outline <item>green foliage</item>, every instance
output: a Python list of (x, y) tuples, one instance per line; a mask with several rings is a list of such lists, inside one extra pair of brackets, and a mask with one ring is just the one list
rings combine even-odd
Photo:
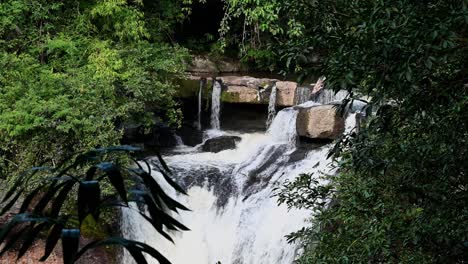
[[(173, 242), (172, 238), (165, 232), (163, 228), (171, 230), (189, 230), (185, 226), (170, 216), (166, 210), (175, 212), (188, 209), (165, 194), (158, 182), (153, 178), (150, 166), (147, 161), (136, 161), (133, 167), (124, 167), (113, 161), (116, 156), (139, 150), (129, 146), (118, 146), (114, 147), (97, 149), (79, 155), (72, 161), (61, 164), (55, 168), (41, 167), (36, 167), (26, 172), (15, 179), (15, 183), (7, 192), (1, 203), (3, 204), (0, 216), (6, 213), (18, 199), (19, 195), (25, 194), (25, 198), (22, 202), (19, 212), (6, 224), (0, 228), (0, 244), (4, 245), (0, 253), (0, 257), (15, 246), (19, 245), (18, 260), (32, 247), (34, 241), (41, 232), (47, 233), (45, 251), (41, 261), (46, 261), (61, 238), (62, 242), (63, 253), (63, 263), (74, 263), (88, 250), (96, 247), (114, 245), (125, 247), (139, 264), (147, 263), (142, 253), (146, 253), (161, 263), (171, 264), (163, 255), (153, 248), (141, 242), (127, 240), (123, 238), (103, 236), (94, 229), (102, 220), (102, 212), (114, 208), (128, 208), (137, 212), (153, 225), (156, 230), (169, 241)], [(153, 165), (155, 169), (159, 170), (166, 181), (179, 193), (186, 194), (184, 190), (171, 179), (170, 170), (161, 158), (160, 163)], [(91, 242), (79, 249), (80, 235), (91, 235), (99, 240)], [(102, 184), (107, 180), (114, 190), (115, 195), (111, 196), (104, 195), (101, 191)], [(35, 179), (34, 174), (44, 172), (38, 187), (28, 192), (29, 186)], [(72, 211), (65, 208), (67, 201), (76, 203)], [(147, 205), (149, 213), (144, 212)], [(78, 188), (78, 192), (74, 193), (74, 188)], [(130, 180), (127, 184), (124, 179)]]
[[(354, 132), (344, 137), (333, 149), (335, 163), (339, 169), (337, 175), (329, 176), (327, 185), (317, 185), (301, 176), (297, 181), (284, 186), (279, 196), (280, 201), (291, 206), (313, 209), (315, 213), (310, 226), (291, 235), (289, 239), (301, 241), (306, 250), (298, 263), (460, 263), (466, 259), (468, 236), (466, 227), (468, 190), (466, 157), (468, 150), (467, 118), (468, 114), (467, 102), (468, 96), (466, 72), (468, 10), (465, 1), (297, 1), (284, 5), (285, 9), (293, 7), (297, 10), (307, 2), (311, 5), (303, 7), (302, 13), (309, 15), (296, 17), (296, 22), (302, 23), (300, 37), (276, 44), (290, 70), (306, 74), (314, 73), (327, 76), (328, 86), (335, 89), (347, 89), (352, 95), (363, 94), (371, 97), (371, 102), (378, 111), (364, 123), (358, 134)], [(310, 64), (312, 55), (321, 56), (319, 68)], [(279, 25), (290, 27), (278, 20)]]
[[(123, 125), (128, 122), (136, 122), (148, 125), (152, 123), (152, 112), (157, 113), (158, 117), (176, 127), (180, 124), (181, 114), (173, 97), (176, 85), (171, 81), (183, 73), (187, 53), (185, 49), (165, 44), (163, 34), (150, 30), (156, 23), (153, 18), (158, 15), (153, 9), (161, 2), (156, 1), (149, 5), (142, 1), (41, 1), (10, 0), (0, 3), (0, 160), (9, 160), (8, 168), (17, 171), (39, 163), (58, 164), (70, 154), (96, 147), (120, 143)], [(159, 19), (160, 23), (167, 19), (168, 24), (173, 25), (173, 14)], [(166, 7), (171, 3), (162, 1)]]

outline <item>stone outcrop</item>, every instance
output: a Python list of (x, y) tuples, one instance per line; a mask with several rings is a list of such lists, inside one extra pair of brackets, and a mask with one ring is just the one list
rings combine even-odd
[(246, 76), (224, 76), (219, 78), (225, 88), (222, 95), (222, 102), (237, 103), (262, 104), (267, 104), (268, 102), (269, 95), (271, 92), (271, 87), (278, 81), (275, 79), (261, 78), (257, 78)]
[(225, 91), (223, 91), (222, 100), (223, 102), (234, 103), (260, 103), (259, 93), (258, 89), (253, 88), (244, 86), (227, 86), (227, 87)]
[(312, 107), (308, 108), (301, 108), (298, 113), (296, 126), (297, 126), (298, 135), (316, 139), (335, 139), (339, 137), (344, 131), (345, 125), (345, 120), (337, 114), (337, 110), (335, 106), (331, 105), (321, 105)]
[(225, 150), (230, 149), (234, 149), (236, 146), (236, 142), (240, 141), (241, 139), (240, 137), (234, 136), (220, 136), (218, 137), (212, 138), (207, 140), (202, 146), (202, 150), (206, 152), (214, 152), (216, 153)]
[(274, 84), (277, 80), (275, 79), (261, 78), (257, 78), (246, 76), (224, 76), (219, 78), (222, 81), (224, 85), (229, 86), (245, 86), (251, 88), (259, 89), (265, 88)]
[(264, 104), (268, 104), (269, 97), (272, 88), (275, 84), (277, 87), (277, 106), (291, 106), (295, 104), (295, 99), (297, 87), (297, 83), (293, 82), (289, 82), (279, 81), (275, 79), (259, 78), (244, 76), (225, 76), (220, 78), (223, 84), (226, 88), (222, 99), (224, 102), (239, 103)]
[(282, 106), (290, 106), (294, 105), (295, 97), (296, 90), (298, 86), (296, 82), (284, 81), (278, 81), (280, 82), (276, 82), (277, 92), (277, 105)]
[[(216, 79), (220, 80), (223, 86), (223, 90), (221, 100), (228, 103), (266, 104), (268, 104), (271, 91), (273, 86), (276, 85), (277, 89), (277, 98), (276, 105), (282, 107), (292, 106), (294, 105), (308, 100), (312, 90), (312, 86), (301, 86), (300, 88), (296, 82), (286, 81), (280, 81), (276, 79), (262, 78), (258, 78), (247, 76), (222, 76)], [(204, 77), (188, 75), (186, 79), (180, 81), (180, 86), (178, 96), (184, 98), (193, 97), (197, 96), (200, 85), (199, 79)], [(204, 90), (210, 94), (211, 81), (212, 77), (208, 78), (208, 83)]]

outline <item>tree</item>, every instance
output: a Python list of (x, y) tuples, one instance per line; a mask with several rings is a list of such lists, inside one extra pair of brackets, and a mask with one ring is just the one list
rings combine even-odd
[[(302, 76), (315, 75), (327, 75), (328, 86), (336, 90), (347, 89), (351, 94), (346, 103), (358, 95), (368, 95), (377, 112), (364, 125), (359, 133), (353, 132), (338, 142), (332, 153), (339, 170), (337, 174), (328, 178), (329, 184), (319, 187), (304, 176), (284, 187), (279, 200), (292, 206), (307, 207), (316, 211), (310, 226), (290, 237), (302, 241), (306, 250), (298, 263), (408, 263), (461, 262), (466, 259), (467, 229), (462, 223), (466, 221), (468, 183), (466, 179), (467, 164), (464, 160), (468, 150), (466, 126), (468, 90), (466, 85), (467, 33), (468, 14), (466, 1), (305, 1), (276, 2), (272, 0), (263, 2), (239, 1), (227, 1), (228, 4), (247, 7), (238, 11), (250, 21), (257, 17), (250, 12), (272, 4), (276, 6), (273, 14), (284, 14), (272, 20), (267, 20), (264, 32), (270, 40), (266, 48), (282, 57), (282, 65)], [(275, 35), (267, 30), (281, 28), (284, 33)], [(294, 19), (297, 24), (286, 22)]]
[[(15, 173), (41, 163), (58, 164), (73, 153), (89, 150), (96, 147), (118, 144), (124, 127), (128, 122), (151, 125), (153, 112), (159, 119), (177, 127), (181, 113), (173, 97), (176, 86), (172, 80), (183, 73), (187, 54), (185, 49), (167, 44), (164, 33), (148, 29), (167, 20), (167, 26), (172, 25), (174, 18), (167, 16), (156, 21), (152, 7), (143, 5), (143, 1), (47, 1), (10, 0), (1, 2), (0, 9), (0, 137), (0, 158), (7, 168)], [(156, 1), (152, 5), (170, 5), (165, 1)], [(173, 2), (177, 7), (182, 2)]]
[[(162, 254), (155, 249), (143, 243), (119, 237), (108, 237), (91, 242), (79, 249), (81, 230), (86, 221), (97, 223), (101, 220), (103, 212), (115, 208), (128, 208), (135, 211), (151, 224), (163, 236), (172, 242), (172, 238), (164, 230), (189, 230), (185, 226), (173, 218), (169, 212), (175, 212), (188, 209), (167, 195), (152, 174), (152, 169), (147, 161), (135, 161), (134, 167), (122, 167), (118, 161), (123, 154), (126, 158), (128, 153), (139, 150), (129, 146), (112, 147), (96, 149), (76, 156), (73, 162), (61, 164), (55, 168), (43, 167), (34, 167), (16, 178), (13, 186), (7, 192), (1, 202), (3, 204), (0, 216), (9, 211), (22, 195), (25, 196), (18, 213), (4, 226), (0, 230), (0, 244), (4, 245), (0, 252), (0, 257), (19, 244), (18, 260), (29, 250), (40, 233), (47, 232), (46, 246), (41, 261), (46, 261), (61, 238), (62, 242), (63, 254), (63, 263), (67, 264), (76, 262), (87, 250), (97, 247), (108, 246), (123, 246), (139, 264), (147, 263), (143, 252), (163, 263), (170, 263)], [(160, 163), (153, 168), (160, 172), (160, 176), (172, 186), (178, 193), (187, 194), (184, 190), (171, 179), (170, 170), (160, 157)], [(111, 185), (116, 194), (111, 196), (101, 193), (104, 185)], [(38, 173), (43, 174), (37, 182), (33, 176)], [(77, 202), (71, 209), (66, 206), (73, 202)], [(38, 186), (31, 189), (30, 184)], [(147, 207), (148, 213), (144, 212)], [(135, 202), (136, 206), (130, 204)]]

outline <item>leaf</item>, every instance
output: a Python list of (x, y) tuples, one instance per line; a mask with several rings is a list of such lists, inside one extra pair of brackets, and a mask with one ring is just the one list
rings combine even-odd
[(34, 198), (44, 186), (43, 184), (35, 189), (29, 194), (28, 195), (23, 201), (22, 205), (19, 211), (19, 213), (24, 213), (28, 208), (31, 202)]
[(408, 68), (405, 74), (405, 77), (408, 82), (411, 82), (412, 78), (412, 73), (411, 68)]
[(163, 168), (170, 173), (171, 173), (171, 171), (169, 167), (167, 165), (159, 152), (156, 152), (156, 155)]
[(161, 264), (171, 264), (166, 258), (155, 249), (141, 242), (126, 239), (118, 237), (112, 237), (99, 241), (95, 241), (88, 244), (81, 249), (76, 256), (75, 261), (77, 260), (89, 249), (103, 246), (116, 245), (122, 246), (129, 251), (129, 252), (138, 264), (143, 263), (147, 263), (146, 260), (141, 253), (144, 252), (148, 254), (157, 260)]
[(147, 253), (156, 259), (157, 259), (160, 264), (171, 264), (169, 260), (168, 260), (161, 254), (158, 251), (151, 247), (146, 244), (140, 242), (134, 241), (132, 241), (143, 249), (141, 250)]
[(65, 201), (68, 197), (76, 182), (72, 181), (70, 181), (65, 185), (53, 201), (50, 216), (53, 218), (57, 218), (63, 205)]
[(173, 243), (174, 243), (173, 239), (171, 238), (169, 234), (166, 233), (163, 229), (163, 227), (161, 221), (154, 220), (146, 215), (145, 213), (141, 212), (139, 212), (140, 215), (152, 225), (155, 229), (159, 233), (167, 239)]
[[(24, 255), (27, 251), (33, 244), (33, 243), (38, 236), (38, 234), (50, 223), (45, 222), (37, 225), (33, 228), (29, 229), (31, 230), (24, 236), (26, 237), (19, 251), (18, 252), (17, 260), (24, 256)], [(33, 223), (32, 226), (34, 225)]]
[(80, 183), (78, 193), (78, 213), (79, 223), (81, 224), (86, 217), (90, 214), (93, 216), (96, 221), (99, 219), (100, 209), (100, 194), (101, 196), (99, 182), (97, 181), (85, 181)]
[[(0, 203), (3, 203), (7, 201), (14, 193), (23, 182), (26, 181), (26, 182), (39, 171), (46, 170), (50, 170), (50, 168), (48, 167), (34, 167), (30, 169), (20, 174), (20, 175), (16, 180), (12, 187), (8, 190), (3, 199)], [(26, 175), (31, 172), (33, 173), (27, 177)]]
[(429, 58), (425, 60), (425, 64), (428, 69), (431, 69), (432, 67), (432, 60)]
[[(0, 244), (2, 244), (8, 235), (18, 224), (30, 222), (28, 223), (38, 223), (42, 222), (47, 223), (55, 223), (54, 220), (46, 217), (36, 217), (29, 213), (25, 213), (21, 214), (18, 214), (13, 217), (9, 222), (0, 229)], [(30, 229), (33, 225), (28, 226), (30, 227), (24, 228), (26, 229)]]
[(128, 204), (127, 192), (125, 186), (124, 180), (121, 173), (119, 168), (115, 165), (109, 162), (105, 162), (97, 165), (95, 166), (103, 171), (104, 171), (113, 187), (114, 187), (123, 201)]
[(189, 211), (191, 211), (189, 209), (184, 206), (167, 195), (162, 189), (159, 185), (150, 174), (145, 171), (141, 170), (136, 174), (142, 178), (147, 188), (149, 188), (151, 194), (155, 199), (160, 198), (166, 205), (170, 210), (177, 211), (178, 208), (182, 210)]
[(51, 229), (47, 238), (43, 256), (41, 257), (40, 261), (43, 262), (47, 260), (50, 255), (57, 244), (61, 236), (62, 231), (64, 227), (65, 226), (61, 223), (56, 223), (58, 224), (53, 225), (52, 229)]
[(186, 231), (190, 230), (186, 227), (157, 207), (152, 198), (152, 197), (147, 194), (142, 195), (147, 206), (152, 219), (158, 221), (159, 221), (164, 225), (170, 229), (175, 230), (179, 228)]
[(162, 170), (161, 169), (158, 165), (153, 163), (153, 164), (163, 176), (166, 181), (172, 187), (177, 191), (185, 195), (188, 195), (186, 191), (179, 185), (167, 174)]
[(66, 184), (66, 182), (62, 182), (61, 184), (55, 185), (53, 184), (49, 186), (48, 190), (43, 196), (37, 204), (36, 204), (34, 209), (33, 212), (34, 215), (38, 215), (42, 213), (42, 212), (46, 207), (47, 205), (52, 199), (55, 195), (56, 192)]
[(88, 181), (93, 180), (93, 178), (97, 170), (97, 167), (95, 166), (93, 166), (89, 169), (88, 170), (86, 174), (86, 180)]
[(62, 242), (63, 256), (63, 263), (66, 264), (73, 264), (77, 255), (78, 250), (79, 246), (80, 234), (80, 230), (78, 229), (63, 229), (61, 233)]
[(10, 236), (10, 238), (4, 246), (1, 252), (0, 253), (0, 257), (15, 245), (17, 241), (21, 238), (22, 238), (23, 234), (30, 228), (23, 228), (17, 233), (14, 236)]
[(136, 263), (141, 264), (147, 264), (147, 262), (142, 252), (132, 247), (126, 247), (127, 251), (129, 251), (129, 252), (132, 256), (136, 262)]
[(16, 202), (17, 201), (24, 190), (25, 189), (23, 189), (19, 191), (8, 204), (3, 207), (1, 213), (0, 211), (0, 216), (4, 215), (7, 211), (11, 209), (11, 208)]

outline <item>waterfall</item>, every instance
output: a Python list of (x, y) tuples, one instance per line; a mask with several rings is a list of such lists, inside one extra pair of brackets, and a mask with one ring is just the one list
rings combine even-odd
[(212, 102), (211, 111), (211, 128), (219, 130), (220, 128), (220, 107), (221, 101), (220, 103), (221, 97), (221, 91), (222, 93), (221, 83), (217, 80), (213, 80)]
[(204, 78), (200, 79), (199, 89), (198, 94), (198, 112), (197, 119), (198, 117), (197, 124), (197, 129), (200, 130), (202, 129), (201, 121), (202, 109), (202, 92), (204, 85), (206, 81), (206, 79), (202, 79)]
[[(266, 133), (249, 133), (223, 132), (242, 137), (236, 148), (217, 153), (199, 152), (194, 148), (174, 153), (164, 158), (172, 169), (175, 178), (188, 192), (188, 197), (176, 194), (155, 170), (154, 175), (170, 196), (189, 207), (191, 211), (172, 215), (192, 230), (187, 232), (175, 232), (168, 230), (176, 243), (173, 244), (162, 237), (138, 214), (128, 209), (123, 209), (121, 227), (126, 238), (144, 242), (154, 247), (162, 253), (174, 264), (198, 263), (203, 264), (214, 264), (218, 262), (225, 264), (291, 264), (298, 256), (298, 244), (288, 243), (285, 236), (304, 227), (312, 213), (308, 211), (278, 206), (276, 198), (272, 197), (275, 187), (287, 180), (291, 181), (301, 173), (309, 173), (318, 180), (323, 180), (318, 176), (322, 173), (334, 173), (326, 157), (331, 145), (326, 145), (316, 149), (308, 149), (296, 148), (296, 117), (298, 111), (293, 108), (286, 108), (279, 112)], [(128, 252), (123, 255), (122, 264), (134, 263)], [(148, 257), (148, 263), (155, 264), (159, 262)], [(212, 130), (206, 136), (221, 132)], [(353, 127), (351, 122), (347, 127)]]
[(184, 143), (181, 137), (177, 135), (174, 135), (174, 136), (176, 143), (177, 146), (184, 146)]
[(296, 127), (296, 122), (298, 111), (292, 108), (286, 108), (279, 112), (268, 129), (268, 135), (270, 135), (275, 142), (284, 142), (288, 143), (294, 147), (296, 143), (297, 132)]
[(311, 88), (306, 86), (302, 86), (304, 87), (297, 87), (295, 97), (295, 104), (297, 105), (302, 104), (308, 101), (309, 101), (311, 93)]
[(349, 93), (345, 90), (340, 90), (336, 92), (330, 89), (323, 89), (318, 92), (318, 93), (313, 100), (313, 101), (321, 104), (340, 103), (347, 97)]
[(269, 99), (268, 110), (268, 117), (266, 125), (267, 125), (267, 128), (269, 128), (276, 114), (276, 105), (277, 93), (277, 89), (276, 85), (274, 85), (271, 92)]

